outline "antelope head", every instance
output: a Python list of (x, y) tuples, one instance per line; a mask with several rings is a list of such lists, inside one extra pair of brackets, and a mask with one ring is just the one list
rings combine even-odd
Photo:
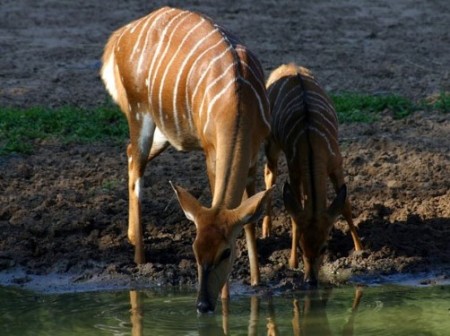
[(199, 201), (186, 190), (178, 186), (172, 185), (182, 209), (189, 220), (195, 223), (197, 232), (193, 247), (198, 269), (198, 277), (199, 285), (197, 301), (197, 311), (201, 313), (214, 312), (220, 290), (224, 287), (231, 272), (235, 256), (236, 238), (241, 232), (245, 224), (256, 221), (263, 213), (267, 196), (271, 189), (259, 193), (243, 201), (240, 206), (234, 209), (216, 208), (207, 208), (201, 205)]
[(283, 198), (286, 209), (299, 231), (299, 241), (302, 252), (302, 256), (304, 267), (304, 281), (307, 287), (317, 287), (319, 270), (321, 265), (324, 253), (326, 249), (330, 232), (336, 219), (342, 212), (346, 199), (347, 193), (347, 189), (345, 184), (339, 189), (337, 195), (329, 207), (325, 210), (316, 214), (307, 212), (303, 207), (290, 184), (286, 182), (283, 189)]

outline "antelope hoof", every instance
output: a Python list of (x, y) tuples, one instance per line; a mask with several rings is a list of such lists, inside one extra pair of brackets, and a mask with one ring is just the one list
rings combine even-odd
[(316, 278), (306, 278), (304, 282), (306, 289), (317, 289), (318, 285), (318, 282)]
[(290, 258), (289, 263), (289, 267), (292, 269), (297, 269), (298, 267), (298, 262), (297, 258)]
[(214, 312), (214, 309), (211, 304), (207, 301), (201, 301), (197, 303), (197, 312), (201, 314), (212, 313)]
[(355, 248), (356, 249), (354, 250), (359, 252), (364, 250), (364, 249), (361, 243), (357, 243), (359, 244), (356, 244)]

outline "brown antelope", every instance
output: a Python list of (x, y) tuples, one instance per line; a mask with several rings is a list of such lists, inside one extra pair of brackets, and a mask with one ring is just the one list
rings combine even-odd
[(269, 108), (262, 69), (258, 60), (238, 39), (206, 17), (193, 12), (164, 7), (115, 31), (107, 42), (103, 56), (101, 75), (108, 91), (127, 117), (130, 134), (130, 143), (127, 148), (129, 181), (129, 221), (128, 236), (135, 249), (135, 261), (139, 264), (145, 262), (141, 213), (141, 194), (143, 186), (143, 174), (147, 163), (163, 151), (170, 144), (179, 150), (203, 149), (206, 159), (207, 173), (212, 193), (212, 203), (210, 208), (204, 207), (188, 192), (180, 187), (173, 186), (184, 214), (196, 224), (197, 233), (193, 247), (198, 266), (199, 286), (197, 309), (201, 312), (214, 311), (219, 291), (223, 286), (222, 297), (228, 296), (227, 281), (235, 256), (235, 245), (236, 237), (244, 227), (248, 246), (252, 286), (259, 283), (259, 274), (253, 221), (261, 214), (266, 192), (262, 192), (247, 199), (242, 199), (254, 194), (257, 156), (261, 143), (269, 135), (270, 127), (268, 122)]
[[(349, 226), (356, 251), (363, 249), (352, 219), (351, 207), (347, 194), (338, 142), (338, 123), (336, 113), (331, 101), (308, 70), (293, 64), (281, 66), (272, 72), (266, 84), (272, 113), (271, 134), (266, 143), (267, 162), (265, 168), (265, 182), (267, 188), (271, 188), (277, 178), (277, 162), (281, 150), (285, 153), (288, 168), (290, 183), (286, 183), (283, 189), (284, 204), (291, 217), (292, 227), (292, 246), (289, 264), (293, 269), (298, 267), (297, 247), (300, 242), (304, 267), (304, 280), (307, 285), (316, 286), (319, 269), (330, 231), (338, 215), (342, 213)], [(266, 214), (263, 223), (263, 236), (269, 236), (271, 225), (271, 212), (270, 199), (268, 199)], [(327, 180), (329, 176), (337, 195), (329, 207), (327, 207)]]

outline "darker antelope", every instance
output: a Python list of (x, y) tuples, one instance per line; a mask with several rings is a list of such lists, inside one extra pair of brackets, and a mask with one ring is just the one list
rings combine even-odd
[(214, 311), (219, 291), (223, 287), (222, 296), (228, 296), (226, 282), (235, 257), (235, 243), (237, 235), (245, 228), (250, 262), (252, 285), (258, 284), (259, 276), (254, 229), (254, 224), (249, 224), (257, 218), (264, 203), (266, 192), (262, 192), (242, 202), (244, 193), (249, 196), (254, 195), (257, 156), (261, 143), (269, 135), (268, 104), (261, 65), (255, 56), (235, 37), (206, 17), (193, 12), (164, 7), (115, 31), (110, 38), (105, 48), (101, 75), (108, 91), (127, 117), (130, 134), (130, 143), (127, 149), (129, 180), (129, 221), (128, 236), (135, 249), (135, 262), (144, 263), (144, 251), (141, 212), (141, 194), (143, 186), (143, 175), (146, 164), (163, 151), (170, 144), (179, 150), (203, 149), (206, 158), (207, 172), (212, 193), (212, 203), (210, 207), (204, 207), (188, 192), (181, 187), (173, 186), (185, 215), (196, 224), (197, 233), (193, 247), (198, 266), (199, 288), (197, 307), (200, 312)]
[[(319, 269), (330, 231), (338, 215), (342, 213), (348, 223), (356, 250), (362, 250), (361, 243), (352, 220), (351, 206), (347, 196), (347, 191), (344, 179), (341, 156), (338, 144), (338, 125), (337, 116), (331, 101), (307, 69), (291, 64), (281, 66), (272, 73), (267, 82), (268, 93), (272, 114), (272, 132), (266, 144), (267, 163), (265, 169), (266, 188), (271, 188), (277, 178), (277, 162), (281, 150), (285, 153), (288, 167), (290, 184), (286, 183), (283, 190), (283, 197), (286, 209), (291, 216), (292, 224), (292, 247), (289, 263), (292, 268), (298, 267), (297, 247), (299, 242), (302, 250), (305, 283), (316, 287)], [(263, 222), (263, 236), (269, 236), (271, 225), (271, 211), (270, 200), (268, 200), (267, 214)], [(337, 195), (331, 204), (327, 208), (327, 182), (329, 176)]]

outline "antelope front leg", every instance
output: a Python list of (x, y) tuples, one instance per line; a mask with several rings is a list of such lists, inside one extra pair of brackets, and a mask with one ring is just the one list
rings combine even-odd
[[(271, 140), (267, 140), (265, 147), (267, 162), (264, 168), (264, 175), (266, 190), (270, 189), (275, 183), (278, 175), (277, 166), (278, 158), (280, 151), (277, 147)], [(265, 238), (270, 236), (272, 225), (272, 195), (269, 195), (267, 201), (266, 211), (265, 215), (263, 219), (262, 230), (262, 237)]]
[(142, 121), (137, 119), (136, 114), (132, 114), (129, 118), (130, 138), (130, 143), (127, 149), (129, 182), (129, 219), (128, 236), (131, 242), (135, 247), (135, 253), (134, 260), (137, 264), (141, 264), (145, 263), (145, 252), (143, 240), (143, 233), (141, 213), (141, 201), (143, 185), (143, 176), (153, 142), (153, 138), (155, 131), (155, 126), (149, 116), (145, 115)]
[(136, 168), (137, 164), (132, 161), (137, 160), (135, 156), (132, 155), (132, 145), (130, 144), (127, 151), (128, 157), (129, 189), (129, 213), (128, 236), (131, 243), (135, 248), (135, 253), (134, 260), (137, 264), (141, 264), (145, 262), (145, 254), (143, 240), (143, 232), (141, 218), (141, 192), (143, 185), (142, 177), (139, 173), (139, 169)]
[[(352, 215), (351, 204), (347, 195), (344, 207), (342, 214), (347, 222), (349, 226), (350, 232), (354, 243), (354, 247), (355, 251), (359, 251), (363, 250), (362, 244), (356, 228), (353, 222)], [(330, 175), (330, 178), (336, 192), (337, 193), (340, 187), (345, 183), (343, 175), (342, 170), (338, 170), (338, 171)]]
[(297, 224), (291, 218), (292, 232), (292, 239), (291, 252), (290, 256), (289, 263), (290, 268), (294, 269), (298, 268), (298, 249), (299, 233), (299, 229)]
[(251, 286), (255, 286), (259, 285), (260, 281), (260, 276), (258, 258), (256, 246), (255, 227), (255, 223), (250, 223), (244, 226), (246, 238), (250, 267), (251, 281)]
[[(245, 233), (249, 260), (250, 265), (251, 285), (255, 286), (259, 285), (260, 281), (260, 277), (258, 257), (256, 243), (256, 233), (255, 235), (256, 227), (256, 223), (250, 223), (244, 226)], [(255, 194), (255, 185), (256, 165), (249, 169), (248, 179), (246, 187), (246, 190), (244, 194), (244, 198), (250, 197)]]

